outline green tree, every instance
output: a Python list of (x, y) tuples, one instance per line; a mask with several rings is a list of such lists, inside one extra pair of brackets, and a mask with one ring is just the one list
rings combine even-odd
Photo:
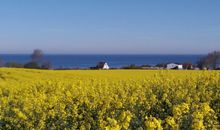
[(38, 62), (42, 61), (44, 55), (42, 50), (38, 49), (35, 49), (32, 54), (31, 57), (33, 62)]

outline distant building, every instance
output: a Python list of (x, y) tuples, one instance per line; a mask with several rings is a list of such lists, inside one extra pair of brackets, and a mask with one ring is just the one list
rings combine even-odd
[(99, 62), (96, 67), (98, 69), (110, 69), (110, 68), (107, 63), (108, 62)]
[(195, 66), (194, 70), (200, 70), (200, 68), (196, 67)]
[(177, 70), (183, 69), (183, 65), (181, 64), (174, 63), (170, 63), (166, 65), (166, 68), (169, 69), (179, 69)]
[(192, 70), (194, 67), (192, 63), (183, 63), (182, 66), (183, 64), (183, 69)]

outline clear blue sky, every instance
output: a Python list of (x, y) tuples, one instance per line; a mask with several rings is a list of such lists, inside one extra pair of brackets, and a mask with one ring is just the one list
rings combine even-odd
[(0, 0), (0, 53), (31, 53), (33, 49), (38, 48), (42, 49), (45, 53), (98, 54), (194, 54), (201, 54), (214, 50), (220, 50), (220, 0)]

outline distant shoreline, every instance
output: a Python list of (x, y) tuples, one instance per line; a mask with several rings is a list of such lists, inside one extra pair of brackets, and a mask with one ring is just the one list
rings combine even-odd
[[(207, 55), (205, 53), (203, 54), (75, 54), (67, 53), (69, 54), (55, 53), (48, 53), (44, 55), (114, 55), (112, 56), (117, 55), (123, 55), (121, 56), (125, 55), (123, 56), (139, 55), (161, 55), (159, 56), (164, 55)], [(2, 55), (30, 55), (30, 53), (0, 53), (0, 57)]]
[[(117, 54), (111, 55), (102, 55), (100, 54), (96, 55), (92, 54), (94, 55), (82, 54), (84, 55), (76, 54), (78, 55), (72, 54), (61, 54), (63, 55), (57, 54), (44, 54), (44, 60), (47, 61), (51, 62), (53, 68), (80, 68), (82, 69), (87, 68), (94, 67), (97, 63), (102, 61), (107, 62), (111, 69), (112, 68), (119, 68), (125, 66), (132, 65), (130, 64), (141, 65), (149, 65), (153, 66), (157, 64), (175, 62), (182, 63), (187, 62), (191, 62), (194, 64), (204, 55), (199, 55), (195, 54), (191, 55), (159, 55), (161, 54), (153, 55), (154, 54), (149, 55), (145, 54), (146, 55), (131, 55), (133, 54), (125, 55), (115, 55)], [(30, 54), (0, 54), (0, 56), (3, 60), (5, 62), (16, 62), (24, 64), (25, 63), (29, 62), (31, 59)]]

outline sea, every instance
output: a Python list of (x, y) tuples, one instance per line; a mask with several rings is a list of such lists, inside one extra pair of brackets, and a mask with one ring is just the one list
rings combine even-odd
[[(111, 68), (118, 68), (129, 65), (133, 64), (138, 65), (149, 65), (153, 66), (157, 64), (164, 63), (171, 63), (169, 62), (179, 63), (190, 62), (194, 64), (201, 58), (205, 55), (93, 55), (95, 54), (89, 55), (79, 55), (73, 54), (75, 55), (54, 54), (51, 54), (49, 55), (44, 55), (43, 61), (44, 60), (45, 62), (49, 62), (52, 64), (53, 68), (87, 68), (96, 66), (98, 62), (107, 62), (108, 64)], [(30, 55), (26, 54), (0, 54), (0, 58), (5, 62), (3, 63), (10, 62), (26, 63), (30, 61), (31, 61), (31, 59)]]

